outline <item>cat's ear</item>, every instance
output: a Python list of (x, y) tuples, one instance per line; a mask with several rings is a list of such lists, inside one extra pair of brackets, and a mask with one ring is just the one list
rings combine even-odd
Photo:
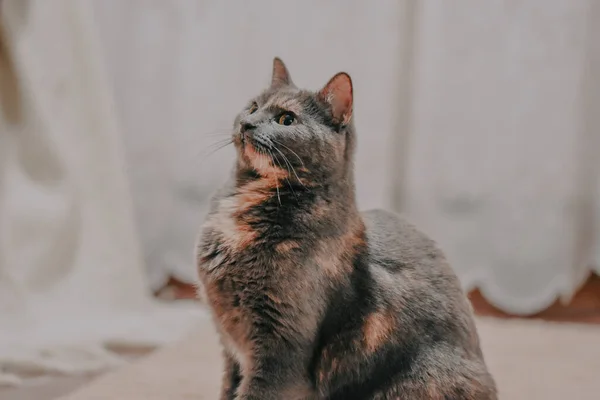
[(330, 105), (332, 114), (335, 122), (344, 125), (348, 124), (352, 116), (353, 108), (353, 87), (351, 78), (347, 73), (341, 72), (337, 74), (319, 91), (318, 96), (325, 102)]
[(285, 86), (292, 86), (294, 85), (292, 81), (288, 70), (283, 62), (279, 57), (275, 57), (273, 61), (273, 67), (272, 76), (271, 87), (274, 88)]

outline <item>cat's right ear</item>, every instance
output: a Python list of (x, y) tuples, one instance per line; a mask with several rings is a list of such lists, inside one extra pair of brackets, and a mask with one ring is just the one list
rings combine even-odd
[(353, 87), (351, 78), (347, 73), (341, 72), (333, 77), (318, 93), (319, 98), (330, 106), (333, 118), (335, 122), (344, 125), (348, 124), (352, 116), (353, 110)]
[(289, 72), (281, 59), (276, 56), (273, 61), (273, 66), (271, 86), (273, 88), (278, 88), (284, 86), (292, 86), (294, 85), (291, 79)]

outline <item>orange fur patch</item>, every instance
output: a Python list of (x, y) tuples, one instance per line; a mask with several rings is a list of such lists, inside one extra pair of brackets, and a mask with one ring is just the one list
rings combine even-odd
[(325, 273), (332, 279), (338, 279), (348, 273), (351, 266), (350, 257), (354, 255), (355, 249), (365, 245), (362, 235), (364, 232), (364, 226), (359, 219), (352, 224), (346, 233), (342, 236), (325, 244), (316, 256), (316, 260), (319, 266), (324, 269)]
[(435, 400), (443, 400), (444, 398), (443, 394), (441, 392), (437, 386), (438, 385), (431, 385), (427, 387), (426, 392), (427, 390), (428, 399)]
[(219, 320), (222, 330), (222, 340), (227, 352), (237, 360), (243, 370), (250, 368), (249, 364), (251, 360), (252, 343), (248, 340), (250, 325), (244, 321), (245, 316), (243, 312), (232, 304), (232, 297), (234, 294), (231, 289), (221, 287), (214, 281), (208, 283), (206, 290), (215, 317)]
[(274, 190), (281, 186), (281, 179), (287, 177), (287, 172), (277, 169), (270, 174), (262, 178), (247, 184), (238, 189), (238, 193), (235, 197), (237, 200), (237, 208), (234, 212), (234, 215), (240, 215), (249, 209), (264, 202), (274, 195)]
[(211, 226), (216, 230), (221, 233), (224, 246), (234, 251), (237, 251), (251, 244), (257, 238), (257, 232), (248, 224), (248, 220), (243, 218), (244, 214), (251, 208), (264, 202), (274, 195), (274, 191), (280, 184), (280, 179), (287, 176), (287, 172), (276, 168), (269, 175), (247, 184), (238, 189), (236, 194), (229, 198), (221, 200), (219, 207), (219, 212), (212, 216), (207, 224)]
[(256, 238), (257, 234), (248, 224), (241, 223), (234, 217), (234, 213), (238, 210), (237, 200), (233, 198), (229, 198), (221, 201), (219, 212), (212, 216), (207, 224), (221, 234), (223, 246), (236, 251), (249, 245)]
[(262, 175), (268, 175), (271, 173), (276, 172), (279, 168), (274, 167), (269, 156), (258, 151), (250, 144), (246, 144), (244, 147), (244, 151), (246, 155), (250, 161), (253, 167)]
[(329, 353), (329, 349), (325, 348), (321, 356), (323, 361), (325, 361), (325, 365), (327, 365), (327, 369), (321, 369), (318, 376), (319, 382), (323, 383), (325, 380), (329, 379), (338, 372), (339, 366), (339, 360), (333, 357)]
[(389, 338), (395, 327), (395, 321), (392, 315), (389, 313), (379, 311), (371, 314), (367, 317), (363, 326), (363, 334), (365, 346), (368, 351), (373, 352), (385, 343)]
[(292, 240), (289, 240), (279, 243), (275, 246), (276, 251), (283, 254), (287, 253), (295, 249), (296, 249), (300, 248), (300, 244), (297, 242)]
[(273, 195), (273, 191), (282, 186), (281, 181), (289, 177), (289, 172), (273, 165), (270, 157), (258, 152), (250, 145), (247, 145), (245, 150), (254, 168), (263, 177), (255, 181), (249, 183), (238, 189), (238, 210), (235, 211), (238, 216), (250, 208), (263, 202)]

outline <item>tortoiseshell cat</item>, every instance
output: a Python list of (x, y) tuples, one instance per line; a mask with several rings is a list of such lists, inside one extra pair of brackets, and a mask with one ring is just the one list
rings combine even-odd
[(214, 197), (197, 248), (200, 290), (214, 317), (224, 347), (225, 369), (221, 399), (269, 400), (320, 399), (340, 400), (365, 399), (461, 399), (484, 400), (497, 398), (495, 385), (484, 362), (470, 306), (453, 272), (434, 243), (395, 214), (379, 210), (360, 213), (356, 207), (353, 168), (355, 133), (352, 121), (353, 93), (351, 78), (343, 72), (336, 75), (317, 93), (296, 88), (281, 60), (275, 58), (271, 86), (247, 105), (234, 121), (233, 138), (238, 158), (230, 180)]

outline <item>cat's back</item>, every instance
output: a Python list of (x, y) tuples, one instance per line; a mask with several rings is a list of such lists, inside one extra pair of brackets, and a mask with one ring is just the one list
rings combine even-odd
[(380, 209), (375, 209), (362, 212), (362, 217), (365, 224), (371, 262), (386, 268), (392, 272), (400, 272), (404, 270), (416, 271), (421, 270), (430, 273), (435, 271), (453, 274), (447, 265), (444, 256), (435, 242), (398, 214)]
[(471, 309), (458, 279), (435, 242), (399, 215), (394, 213), (382, 210), (372, 210), (361, 213), (365, 224), (369, 253), (369, 269), (378, 289), (397, 305), (398, 311), (415, 323), (425, 323), (431, 319), (449, 324), (448, 328), (461, 330), (472, 331)]

